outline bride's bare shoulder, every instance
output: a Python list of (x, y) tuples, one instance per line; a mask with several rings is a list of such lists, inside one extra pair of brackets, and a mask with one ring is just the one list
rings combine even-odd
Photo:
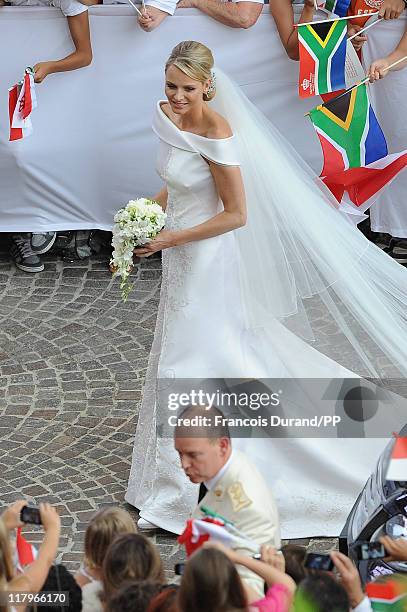
[(227, 138), (233, 136), (232, 130), (227, 120), (222, 116), (215, 111), (212, 111), (210, 119), (210, 124), (207, 131), (206, 136), (209, 138), (220, 139)]

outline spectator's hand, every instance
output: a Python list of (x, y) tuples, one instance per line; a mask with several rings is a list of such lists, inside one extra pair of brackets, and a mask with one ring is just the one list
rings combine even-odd
[(4, 524), (8, 530), (11, 530), (21, 526), (24, 524), (20, 519), (21, 509), (27, 505), (27, 500), (18, 500), (10, 506), (2, 513), (1, 518)]
[(369, 78), (370, 82), (373, 82), (380, 79), (384, 78), (389, 71), (387, 69), (390, 64), (386, 58), (382, 58), (384, 59), (379, 59), (373, 62), (369, 68), (368, 73)]
[(34, 79), (35, 83), (40, 83), (45, 79), (47, 75), (51, 74), (52, 70), (52, 62), (39, 62), (41, 63), (37, 63), (34, 67)]
[(141, 28), (146, 32), (150, 32), (156, 28), (168, 15), (166, 12), (151, 6), (147, 6), (147, 8), (143, 11), (142, 16), (138, 16), (138, 22)]
[(153, 23), (153, 20), (148, 11), (149, 10), (146, 10), (142, 12), (142, 16), (138, 16), (138, 23), (143, 30), (148, 32), (152, 30), (153, 28), (151, 27)]
[(271, 566), (284, 573), (285, 571), (285, 560), (284, 555), (273, 547), (269, 545), (261, 545), (261, 561)]
[(304, 0), (304, 6), (306, 6), (315, 10), (315, 4), (314, 0)]
[(177, 8), (194, 8), (196, 7), (195, 0), (180, 0), (177, 4)]
[(57, 510), (48, 503), (40, 503), (39, 507), (41, 519), (44, 531), (49, 531), (53, 530), (60, 531), (60, 518)]
[(404, 0), (384, 0), (379, 11), (379, 16), (387, 20), (392, 19), (398, 18), (406, 7)]
[(378, 540), (383, 544), (388, 555), (385, 559), (387, 561), (399, 561), (403, 562), (407, 561), (407, 540), (403, 538), (394, 539), (388, 536), (384, 536)]
[(330, 554), (332, 560), (341, 578), (341, 583), (348, 595), (352, 608), (354, 608), (362, 602), (365, 597), (357, 569), (351, 560), (343, 554), (337, 551), (332, 551)]
[(177, 232), (166, 230), (162, 230), (157, 236), (148, 243), (142, 246), (140, 246), (134, 249), (134, 254), (139, 257), (149, 257), (154, 253), (169, 247), (176, 246), (175, 237)]
[[(367, 40), (367, 36), (363, 34), (361, 34), (352, 39), (351, 42), (354, 47), (356, 51), (359, 51)], [(350, 24), (348, 28), (348, 38), (352, 36), (361, 30), (362, 28), (361, 26), (354, 24)]]

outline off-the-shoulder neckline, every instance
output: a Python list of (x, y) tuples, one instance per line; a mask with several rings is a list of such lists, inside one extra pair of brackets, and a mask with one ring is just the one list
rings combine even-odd
[(159, 111), (169, 123), (179, 131), (179, 132), (191, 135), (205, 140), (212, 141), (226, 141), (230, 140), (234, 138), (234, 134), (228, 137), (224, 138), (209, 138), (186, 130), (182, 130), (169, 118), (167, 114), (163, 110), (161, 105), (165, 103), (168, 104), (167, 100), (158, 100), (157, 105)]

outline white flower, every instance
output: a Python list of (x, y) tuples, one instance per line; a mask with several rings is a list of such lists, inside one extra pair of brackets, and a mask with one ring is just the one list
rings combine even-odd
[(139, 198), (135, 200), (130, 200), (126, 206), (118, 211), (114, 216), (114, 220), (112, 244), (113, 250), (112, 257), (110, 262), (113, 275), (122, 277), (120, 285), (123, 300), (126, 300), (132, 288), (128, 279), (133, 266), (133, 249), (137, 246), (146, 244), (158, 234), (165, 225), (166, 214), (157, 202), (144, 198)]

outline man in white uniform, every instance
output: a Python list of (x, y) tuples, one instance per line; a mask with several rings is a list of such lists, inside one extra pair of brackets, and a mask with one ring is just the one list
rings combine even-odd
[[(240, 532), (259, 545), (268, 544), (280, 548), (280, 533), (278, 513), (271, 491), (257, 469), (242, 452), (233, 449), (227, 426), (203, 428), (180, 427), (175, 430), (174, 442), (184, 472), (193, 483), (201, 483), (200, 500), (193, 514), (194, 519), (203, 517), (200, 507), (204, 506), (231, 521)], [(215, 408), (208, 410), (201, 407), (187, 409), (182, 415), (183, 419), (198, 416), (205, 416), (213, 421), (216, 415), (224, 416)], [(238, 567), (239, 574), (262, 596), (264, 584), (260, 578), (245, 568)], [(254, 553), (250, 546), (244, 548), (239, 544), (238, 552), (249, 555)]]

